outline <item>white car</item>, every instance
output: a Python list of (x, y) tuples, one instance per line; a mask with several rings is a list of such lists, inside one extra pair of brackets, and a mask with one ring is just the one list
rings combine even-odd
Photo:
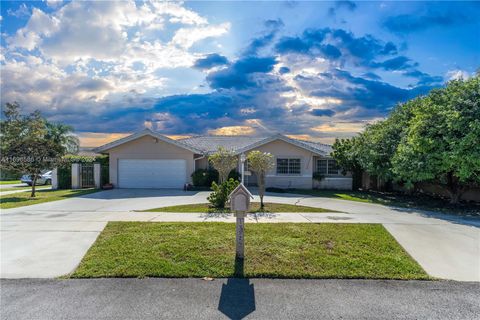
[[(52, 180), (52, 171), (47, 171), (39, 176), (36, 181), (36, 185), (50, 185)], [(21, 182), (24, 183), (28, 184), (30, 187), (32, 184), (32, 182), (31, 175), (23, 175), (21, 178)]]

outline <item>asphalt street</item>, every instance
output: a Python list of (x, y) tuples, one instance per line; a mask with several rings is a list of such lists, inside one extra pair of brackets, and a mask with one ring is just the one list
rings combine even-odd
[(392, 281), (370, 280), (308, 280), (254, 279), (217, 279), (210, 281), (199, 279), (168, 279), (147, 278), (143, 279), (103, 279), (73, 280), (43, 279), (1, 280), (1, 319), (147, 319), (370, 319), (480, 319), (480, 287), (479, 283), (446, 281)]

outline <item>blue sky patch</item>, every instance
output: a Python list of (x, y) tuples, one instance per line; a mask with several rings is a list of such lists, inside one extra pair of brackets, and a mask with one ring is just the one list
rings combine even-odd
[(263, 134), (277, 132), (326, 142), (358, 133), (364, 125), (385, 117), (397, 104), (425, 93), (451, 79), (471, 77), (480, 66), (480, 6), (478, 2), (361, 2), (345, 1), (323, 2), (196, 2), (76, 1), (3, 1), (1, 8), (1, 103), (16, 101), (28, 112), (39, 108), (49, 119), (73, 125), (80, 136), (92, 133), (111, 137), (113, 133), (128, 133), (148, 127), (166, 134), (190, 135), (222, 132)]

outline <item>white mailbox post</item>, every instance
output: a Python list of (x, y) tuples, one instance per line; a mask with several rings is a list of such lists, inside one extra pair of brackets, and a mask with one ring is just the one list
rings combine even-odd
[(236, 259), (244, 259), (244, 219), (246, 214), (249, 209), (250, 205), (250, 199), (254, 197), (252, 195), (248, 190), (242, 183), (233, 190), (229, 196), (231, 211), (235, 212), (236, 218)]

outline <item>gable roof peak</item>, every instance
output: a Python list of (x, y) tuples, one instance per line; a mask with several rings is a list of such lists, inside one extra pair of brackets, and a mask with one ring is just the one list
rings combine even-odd
[(150, 136), (168, 143), (170, 143), (181, 148), (186, 149), (195, 153), (202, 153), (202, 151), (198, 149), (188, 145), (180, 141), (174, 140), (166, 136), (152, 130), (148, 128), (145, 128), (142, 130), (134, 133), (130, 135), (112, 142), (105, 144), (93, 150), (98, 153), (104, 152), (110, 149), (145, 136)]

